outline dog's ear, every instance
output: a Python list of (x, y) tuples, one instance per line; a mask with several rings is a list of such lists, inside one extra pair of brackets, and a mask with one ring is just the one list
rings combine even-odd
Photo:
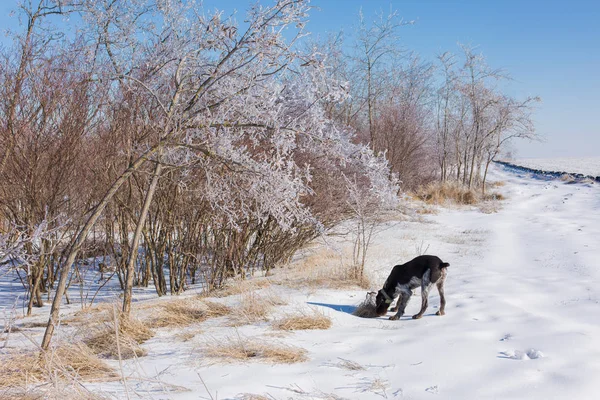
[(369, 292), (367, 292), (366, 299), (369, 299), (371, 297), (375, 297), (377, 294), (377, 292), (371, 291)]

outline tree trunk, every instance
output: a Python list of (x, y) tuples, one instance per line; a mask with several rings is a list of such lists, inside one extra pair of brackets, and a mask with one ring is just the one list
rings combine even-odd
[(151, 182), (145, 198), (144, 203), (139, 218), (131, 245), (127, 264), (126, 279), (122, 311), (125, 317), (129, 317), (131, 309), (132, 292), (134, 272), (135, 272), (135, 264), (137, 259), (139, 242), (142, 234), (142, 229), (144, 225), (154, 193), (155, 193), (157, 185), (162, 168), (161, 162), (157, 162)]
[(485, 195), (486, 181), (489, 165), (490, 165), (493, 158), (494, 157), (488, 157), (485, 168), (483, 177), (482, 186), (482, 194)]
[[(69, 271), (74, 263), (81, 248), (88, 234), (110, 201), (119, 189), (133, 173), (147, 161), (147, 157), (156, 152), (162, 145), (162, 139), (158, 144), (149, 149), (127, 168), (109, 189), (88, 219), (77, 235), (74, 242), (70, 248), (65, 263), (61, 266), (59, 275), (59, 281), (51, 308), (50, 315), (41, 346), (44, 351), (48, 350), (54, 330), (55, 326), (59, 319), (60, 304), (65, 293)], [(165, 135), (165, 139), (171, 134)]]

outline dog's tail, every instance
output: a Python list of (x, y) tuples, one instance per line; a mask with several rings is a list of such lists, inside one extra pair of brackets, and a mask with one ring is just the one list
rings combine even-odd
[(451, 264), (442, 262), (440, 265), (440, 268), (446, 268), (450, 266), (450, 265)]

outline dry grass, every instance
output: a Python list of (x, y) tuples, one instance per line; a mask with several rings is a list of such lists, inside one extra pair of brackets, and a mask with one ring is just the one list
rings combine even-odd
[(273, 328), (280, 330), (322, 330), (329, 329), (332, 324), (331, 318), (325, 315), (317, 309), (313, 309), (309, 312), (305, 311), (301, 311), (295, 315), (288, 316), (284, 318), (277, 320), (273, 323)]
[(249, 292), (240, 294), (240, 301), (238, 306), (231, 311), (231, 326), (237, 326), (249, 324), (258, 322), (267, 321), (267, 318), (272, 309), (276, 305), (273, 301), (279, 299), (275, 297), (270, 300), (269, 296), (262, 296), (254, 292)]
[(200, 331), (185, 331), (187, 332), (182, 332), (177, 334), (176, 337), (177, 339), (182, 341), (185, 342), (192, 340), (196, 335), (200, 333)]
[(472, 205), (477, 203), (481, 200), (479, 194), (473, 189), (469, 189), (458, 183), (454, 182), (433, 182), (418, 189), (414, 194), (415, 197), (429, 204), (444, 204), (449, 201), (453, 203), (465, 205)]
[(108, 303), (103, 303), (91, 306), (86, 306), (72, 315), (62, 320), (61, 323), (65, 325), (86, 326), (102, 323), (106, 323), (114, 319), (114, 310), (121, 310), (122, 305), (115, 302)]
[(361, 318), (373, 318), (377, 317), (376, 311), (375, 296), (367, 293), (367, 296), (363, 302), (356, 307), (352, 314)]
[(172, 299), (156, 306), (160, 308), (157, 316), (153, 317), (149, 322), (152, 327), (160, 328), (165, 327), (182, 327), (202, 322), (208, 319), (227, 315), (232, 311), (229, 307), (223, 304), (216, 302), (204, 301), (197, 297), (194, 298)]
[(350, 260), (350, 257), (345, 257), (327, 248), (322, 248), (307, 256), (289, 265), (286, 274), (281, 274), (276, 282), (296, 288), (299, 287), (344, 289), (360, 287), (361, 288), (367, 288), (371, 287), (371, 282), (369, 278), (365, 273), (361, 273), (356, 267), (351, 266), (344, 262), (344, 259)]
[(390, 387), (389, 382), (381, 379), (379, 378), (373, 378), (368, 384), (367, 390), (368, 390), (385, 398), (387, 398), (386, 390)]
[(429, 206), (423, 206), (425, 207), (420, 207), (416, 209), (416, 213), (420, 215), (434, 215), (438, 213), (438, 210), (435, 209)]
[(338, 367), (344, 369), (353, 371), (364, 370), (366, 369), (360, 364), (356, 362), (349, 360), (341, 358), (339, 358), (340, 361), (335, 365), (338, 366)]
[[(463, 205), (473, 205), (488, 201), (495, 201), (504, 200), (505, 198), (502, 194), (495, 192), (482, 194), (480, 188), (474, 189), (470, 189), (459, 183), (455, 182), (434, 182), (418, 189), (413, 195), (416, 198), (423, 201), (427, 204), (442, 204), (451, 203)], [(504, 186), (504, 182), (495, 182), (487, 186), (492, 187)]]
[(217, 289), (208, 293), (208, 297), (218, 297), (218, 298), (241, 294), (269, 287), (271, 286), (271, 280), (262, 278), (264, 279), (253, 278), (255, 279), (241, 280), (239, 279), (230, 281), (226, 284), (224, 288)]
[(80, 386), (77, 382), (69, 385), (54, 384), (52, 387), (45, 387), (42, 389), (34, 388), (30, 389), (24, 388), (17, 388), (11, 389), (5, 392), (0, 392), (0, 400), (105, 400), (109, 398), (96, 393), (93, 393)]
[(30, 395), (25, 391), (28, 385), (60, 379), (66, 381), (91, 380), (100, 380), (117, 377), (115, 371), (96, 356), (89, 347), (82, 343), (62, 344), (45, 353), (31, 350), (2, 355), (0, 366), (0, 392), (8, 393), (14, 391), (15, 397), (17, 392), (26, 395)]
[[(19, 327), (24, 328), (43, 328), (47, 327), (48, 323), (47, 321), (28, 321), (30, 322), (25, 322)], [(20, 331), (18, 326), (14, 326), (11, 328), (11, 332), (16, 332)]]
[(487, 201), (489, 202), (484, 202), (479, 205), (478, 207), (479, 211), (485, 214), (488, 214), (497, 213), (501, 208), (497, 202), (491, 201)]
[(206, 356), (226, 362), (251, 361), (256, 361), (287, 364), (302, 362), (307, 359), (305, 350), (300, 348), (270, 341), (261, 341), (257, 339), (243, 338), (239, 336), (232, 338), (228, 337), (222, 340), (214, 340), (204, 346), (203, 350)]
[(567, 173), (565, 173), (560, 176), (559, 180), (566, 183), (571, 183), (575, 181), (575, 178), (571, 175)]
[(487, 201), (499, 201), (504, 200), (506, 199), (504, 195), (501, 194), (496, 192), (491, 192), (493, 193), (486, 193), (483, 197), (484, 200)]
[(87, 333), (84, 341), (94, 353), (98, 354), (100, 357), (116, 359), (119, 357), (119, 351), (122, 359), (127, 359), (144, 356), (146, 352), (140, 345), (154, 336), (154, 332), (144, 323), (136, 319), (131, 318), (129, 319), (121, 319), (118, 324), (119, 330), (118, 341), (114, 321), (104, 322), (87, 328)]
[(234, 398), (237, 400), (272, 400), (275, 398), (256, 394), (247, 393), (243, 393), (243, 394), (238, 395)]
[(354, 311), (352, 311), (352, 315), (362, 318), (375, 318), (377, 317), (377, 313), (375, 311), (375, 304), (367, 300), (364, 301), (358, 305)]
[(581, 185), (582, 184), (589, 185), (593, 185), (597, 183), (592, 179), (587, 177), (580, 180)]
[(492, 187), (502, 187), (506, 185), (507, 184), (503, 181), (494, 181), (486, 184), (487, 186)]

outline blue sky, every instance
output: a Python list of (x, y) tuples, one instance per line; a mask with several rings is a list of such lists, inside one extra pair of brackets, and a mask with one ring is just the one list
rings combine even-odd
[[(443, 51), (458, 52), (457, 42), (478, 45), (492, 67), (505, 69), (513, 79), (508, 88), (511, 94), (518, 97), (538, 94), (542, 99), (535, 116), (537, 131), (545, 137), (544, 143), (516, 143), (519, 157), (600, 156), (600, 23), (600, 0), (573, 0), (567, 1), (545, 0), (313, 0), (312, 5), (319, 8), (312, 13), (308, 30), (319, 35), (342, 30), (350, 32), (361, 7), (367, 17), (379, 10), (396, 9), (405, 20), (415, 20), (416, 24), (402, 28), (403, 45), (430, 60)], [(204, 0), (205, 7), (244, 12), (250, 0)], [(16, 0), (2, 0), (0, 6), (0, 28), (16, 27), (15, 17), (8, 17), (8, 11), (16, 5)]]

